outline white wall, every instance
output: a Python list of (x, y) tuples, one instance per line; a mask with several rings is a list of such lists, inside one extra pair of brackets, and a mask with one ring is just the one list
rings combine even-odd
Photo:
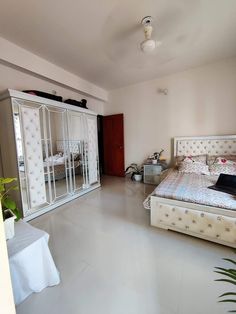
[[(176, 74), (111, 91), (109, 97), (109, 103), (105, 105), (105, 114), (124, 113), (125, 137), (125, 157), (126, 165), (132, 162), (141, 162), (150, 154), (163, 148), (165, 150), (164, 154), (169, 160), (172, 152), (171, 143), (171, 139), (176, 136), (218, 135), (231, 134), (236, 134), (236, 58), (234, 58), (205, 66), (196, 68)], [(167, 88), (169, 92), (167, 96), (158, 93), (158, 88)]]
[(49, 79), (60, 84), (62, 84), (67, 87), (72, 88), (78, 92), (82, 92), (104, 101), (106, 101), (108, 96), (107, 91), (92, 83), (87, 81), (76, 75), (67, 71), (56, 65), (38, 56), (27, 50), (20, 47), (13, 43), (1, 37), (0, 38), (0, 60), (10, 65), (15, 66), (28, 71), (29, 73), (40, 76), (46, 79)]
[(54, 89), (57, 93), (57, 95), (63, 96), (64, 99), (70, 98), (80, 100), (83, 98), (87, 99), (87, 104), (88, 108), (100, 114), (103, 114), (103, 110), (104, 102), (101, 100), (96, 99), (92, 97), (86, 96), (69, 88), (63, 87), (60, 85), (52, 82), (46, 79), (40, 78), (32, 74), (27, 73), (22, 70), (14, 68), (8, 65), (2, 64), (0, 62), (0, 92), (8, 88), (19, 90), (30, 89), (40, 90), (46, 92), (51, 93)]

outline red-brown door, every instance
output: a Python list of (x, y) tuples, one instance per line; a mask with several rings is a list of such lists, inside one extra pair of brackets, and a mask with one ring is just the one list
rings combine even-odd
[(104, 156), (104, 174), (116, 176), (124, 176), (124, 137), (123, 118), (123, 114), (117, 114), (115, 115), (104, 116), (103, 121), (103, 134)]

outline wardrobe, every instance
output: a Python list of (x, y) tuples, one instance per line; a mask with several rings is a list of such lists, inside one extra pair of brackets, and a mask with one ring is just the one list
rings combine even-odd
[(0, 148), (2, 173), (4, 177), (14, 177), (18, 178), (19, 189), (15, 192), (14, 196), (25, 220), (30, 220), (40, 215), (80, 196), (100, 186), (98, 152), (97, 125), (97, 114), (89, 110), (10, 89), (0, 95)]

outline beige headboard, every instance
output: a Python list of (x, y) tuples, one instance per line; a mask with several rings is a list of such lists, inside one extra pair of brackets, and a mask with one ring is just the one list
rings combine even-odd
[(228, 135), (224, 136), (212, 136), (190, 137), (174, 137), (174, 157), (181, 156), (187, 156), (192, 155), (192, 156), (205, 154), (212, 155), (236, 155), (236, 135)]
[(65, 141), (61, 140), (57, 140), (56, 142), (57, 152), (64, 152), (65, 146), (66, 145), (68, 145), (69, 151), (72, 153), (81, 153), (82, 149), (82, 141), (76, 140)]

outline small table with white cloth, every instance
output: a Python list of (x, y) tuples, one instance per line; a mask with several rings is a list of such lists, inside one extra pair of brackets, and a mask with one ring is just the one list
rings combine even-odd
[(34, 292), (39, 292), (47, 287), (56, 285), (60, 283), (60, 279), (59, 274), (55, 265), (48, 246), (49, 234), (42, 230), (36, 228), (27, 223), (22, 220), (15, 222), (15, 236), (7, 241), (8, 253), (12, 284), (15, 303), (17, 305)]

